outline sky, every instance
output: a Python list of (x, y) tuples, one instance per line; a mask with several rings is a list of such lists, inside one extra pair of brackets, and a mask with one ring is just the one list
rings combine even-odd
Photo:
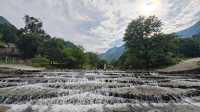
[(76, 44), (84, 47), (86, 51), (90, 51), (98, 53), (104, 52), (108, 49), (113, 47), (122, 45), (123, 36), (127, 26), (131, 21), (139, 16), (146, 16), (155, 15), (161, 19), (163, 23), (163, 32), (167, 33), (176, 32), (184, 29), (191, 26), (200, 20), (200, 0), (0, 0), (0, 16), (4, 17), (17, 27), (20, 28), (24, 26), (23, 16), (27, 14), (34, 17), (39, 18), (43, 22), (45, 31), (51, 35), (57, 37), (65, 39), (66, 41), (70, 41)]

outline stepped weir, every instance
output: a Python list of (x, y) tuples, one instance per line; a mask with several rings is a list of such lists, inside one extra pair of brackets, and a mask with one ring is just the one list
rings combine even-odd
[(200, 75), (180, 74), (175, 74), (171, 75), (167, 74), (152, 73), (150, 74), (142, 72), (111, 71), (77, 71), (62, 70), (58, 71), (47, 71), (35, 73), (25, 74), (0, 74), (0, 108), (6, 108), (10, 112), (200, 112)]

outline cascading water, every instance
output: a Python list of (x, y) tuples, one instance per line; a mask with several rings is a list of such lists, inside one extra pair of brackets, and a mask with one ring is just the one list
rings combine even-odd
[(200, 106), (198, 105), (200, 102), (200, 80), (188, 76), (166, 75), (161, 75), (153, 73), (149, 75), (145, 75), (145, 73), (139, 73), (116, 71), (75, 71), (49, 71), (45, 72), (29, 74), (17, 74), (11, 75), (1, 74), (0, 83), (0, 104), (1, 102), (0, 111), (11, 112), (184, 112), (182, 111), (191, 112), (200, 112)]

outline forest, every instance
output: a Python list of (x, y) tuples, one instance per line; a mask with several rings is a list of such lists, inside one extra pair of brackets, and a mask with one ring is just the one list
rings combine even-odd
[(83, 47), (73, 44), (72, 42), (66, 41), (64, 39), (56, 37), (52, 37), (43, 30), (43, 23), (38, 19), (37, 18), (26, 15), (24, 18), (25, 26), (24, 28), (17, 29), (16, 27), (8, 23), (4, 24), (0, 24), (0, 47), (4, 48), (4, 45), (8, 45), (11, 43), (15, 44), (20, 53), (17, 57), (17, 60), (28, 60), (34, 66), (51, 67), (60, 68), (79, 69), (84, 68), (91, 69), (100, 68), (98, 69), (103, 69), (105, 61), (100, 59), (97, 54), (90, 52), (85, 52)]

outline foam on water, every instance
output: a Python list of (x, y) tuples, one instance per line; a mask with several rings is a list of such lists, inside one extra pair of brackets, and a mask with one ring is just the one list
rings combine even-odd
[(160, 75), (157, 73), (151, 73), (150, 75), (146, 73), (138, 72), (110, 71), (63, 71), (47, 71), (45, 72), (19, 75), (17, 74), (6, 76), (2, 75), (0, 79), (0, 103), (4, 106), (8, 107), (10, 112), (184, 112), (199, 112), (200, 110), (199, 104), (200, 100), (200, 80), (189, 76), (178, 76)]

